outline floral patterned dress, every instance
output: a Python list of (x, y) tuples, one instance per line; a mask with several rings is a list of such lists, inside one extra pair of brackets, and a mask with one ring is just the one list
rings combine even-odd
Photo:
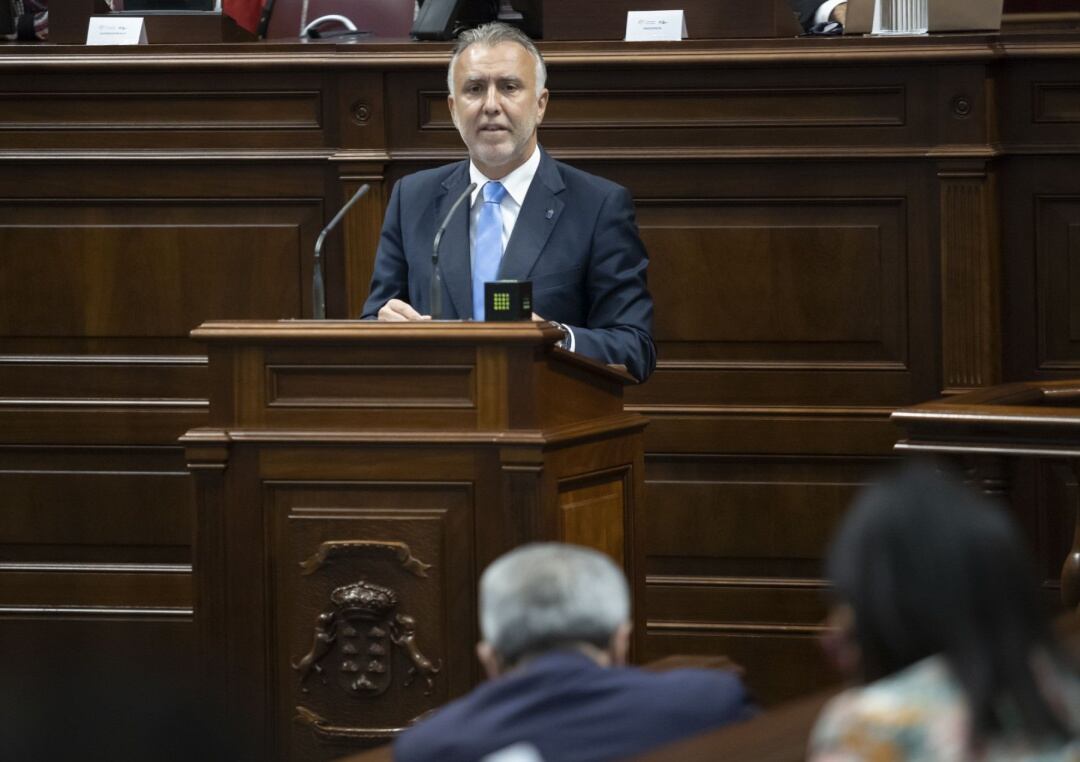
[(961, 687), (952, 676), (943, 657), (933, 657), (919, 662), (896, 674), (863, 687), (846, 691), (828, 703), (811, 735), (809, 758), (811, 762), (1013, 762), (1080, 762), (1080, 681), (1051, 674), (1041, 681), (1048, 699), (1068, 721), (1073, 731), (1073, 739), (1063, 746), (1037, 749), (1016, 741), (992, 740), (975, 753), (969, 748), (967, 742), (970, 717)]

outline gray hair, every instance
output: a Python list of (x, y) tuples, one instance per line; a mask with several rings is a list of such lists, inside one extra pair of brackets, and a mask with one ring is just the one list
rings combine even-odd
[(525, 656), (565, 646), (586, 643), (606, 650), (615, 631), (629, 620), (630, 608), (628, 586), (623, 573), (610, 558), (596, 551), (563, 543), (537, 543), (521, 547), (500, 557), (485, 570), (480, 580), (480, 623), (483, 637), (506, 664), (511, 665)]
[(492, 47), (505, 42), (512, 42), (520, 45), (531, 54), (535, 62), (536, 93), (543, 90), (546, 83), (546, 67), (542, 56), (532, 40), (519, 29), (501, 22), (492, 22), (463, 32), (458, 37), (447, 72), (448, 93), (454, 94), (453, 72), (455, 64), (464, 50), (473, 45)]

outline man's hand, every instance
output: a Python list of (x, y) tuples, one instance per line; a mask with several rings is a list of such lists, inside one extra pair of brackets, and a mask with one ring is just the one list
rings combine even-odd
[(838, 22), (842, 25), (846, 25), (846, 20), (847, 2), (838, 5), (833, 9), (830, 15), (830, 20)]
[(383, 321), (410, 321), (429, 320), (432, 318), (428, 315), (422, 315), (407, 303), (398, 299), (391, 299), (379, 309), (378, 316), (378, 320)]

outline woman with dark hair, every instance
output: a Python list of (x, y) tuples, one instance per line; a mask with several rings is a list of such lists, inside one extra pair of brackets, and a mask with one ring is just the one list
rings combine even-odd
[(841, 694), (827, 706), (811, 738), (810, 758), (814, 762), (837, 760), (1080, 760), (1080, 674), (1052, 637), (1040, 605), (1029, 559), (1011, 519), (993, 503), (927, 467), (913, 467), (860, 495), (833, 542), (826, 562), (835, 602), (830, 614), (833, 634), (825, 644), (840, 666), (854, 673), (864, 685)]

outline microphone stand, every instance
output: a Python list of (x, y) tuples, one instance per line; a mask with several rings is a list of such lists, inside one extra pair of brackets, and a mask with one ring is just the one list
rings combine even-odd
[(436, 232), (433, 243), (432, 260), (432, 270), (429, 287), (429, 306), (432, 319), (442, 319), (443, 312), (442, 303), (443, 282), (439, 262), (439, 249), (442, 237), (454, 213), (461, 204), (477, 187), (477, 183), (473, 182), (465, 189), (453, 203)]
[(370, 186), (364, 183), (323, 229), (318, 236), (314, 249), (312, 291), (313, 318), (322, 320), (326, 318), (325, 292), (322, 253), (323, 244), (328, 233), (337, 225), (354, 203), (369, 191)]

